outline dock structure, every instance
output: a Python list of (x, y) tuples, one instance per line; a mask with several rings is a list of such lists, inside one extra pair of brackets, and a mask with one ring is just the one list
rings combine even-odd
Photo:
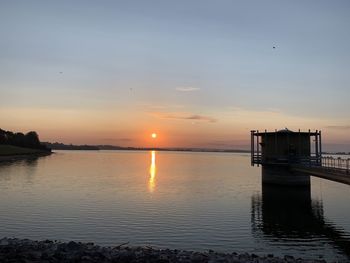
[(350, 159), (345, 159), (322, 156), (322, 144), (321, 131), (313, 131), (309, 130), (305, 132), (299, 131), (295, 132), (285, 129), (271, 132), (265, 131), (261, 132), (253, 130), (251, 132), (251, 165), (262, 166), (262, 183), (268, 183), (286, 185), (310, 185), (310, 175), (350, 185)]
[[(322, 165), (317, 167), (313, 166), (301, 165), (295, 165), (291, 166), (292, 170), (297, 172), (310, 174), (310, 175), (333, 181), (350, 185), (350, 158), (346, 159), (330, 157), (322, 157)], [(332, 165), (328, 165), (328, 161), (332, 163)]]

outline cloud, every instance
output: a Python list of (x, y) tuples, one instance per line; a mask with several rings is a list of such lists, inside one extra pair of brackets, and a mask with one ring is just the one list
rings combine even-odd
[(343, 125), (345, 126), (339, 125), (332, 125), (330, 126), (326, 126), (326, 128), (331, 129), (343, 130), (347, 130), (350, 129), (350, 125)]
[(131, 138), (121, 138), (116, 140), (120, 141), (124, 141), (128, 142), (133, 141)]
[(202, 120), (210, 122), (216, 122), (217, 120), (211, 117), (199, 115), (193, 115), (185, 117), (182, 119), (195, 120)]
[(208, 142), (208, 145), (212, 146), (221, 147), (242, 148), (247, 149), (248, 149), (248, 144), (249, 145), (247, 140), (216, 140)]
[(171, 109), (175, 109), (184, 108), (184, 105), (178, 104), (142, 104), (140, 105), (141, 109), (152, 110), (153, 110), (166, 111), (164, 110), (170, 111)]
[(133, 140), (130, 138), (105, 138), (102, 140), (107, 141), (118, 141), (129, 142)]
[(275, 108), (245, 108), (241, 107), (229, 106), (227, 109), (230, 111), (235, 112), (239, 112), (254, 113), (265, 113), (276, 114), (280, 114), (283, 112), (279, 109)]
[(217, 122), (217, 119), (213, 118), (209, 116), (200, 115), (184, 113), (177, 113), (173, 114), (163, 113), (159, 113), (155, 115), (161, 118), (170, 119), (184, 120), (199, 121), (209, 122), (212, 123)]
[(201, 89), (197, 87), (185, 86), (179, 86), (181, 87), (176, 87), (176, 90), (182, 92), (188, 92), (197, 91)]

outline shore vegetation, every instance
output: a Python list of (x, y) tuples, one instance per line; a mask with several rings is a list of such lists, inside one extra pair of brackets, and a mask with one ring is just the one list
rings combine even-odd
[(44, 153), (50, 153), (52, 150), (40, 142), (38, 134), (34, 130), (27, 133), (7, 131), (0, 129), (0, 156), (31, 155), (35, 155), (39, 154), (40, 155)]

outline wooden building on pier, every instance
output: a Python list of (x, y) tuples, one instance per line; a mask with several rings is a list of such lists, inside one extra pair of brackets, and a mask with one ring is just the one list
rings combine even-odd
[(265, 165), (282, 164), (286, 165), (290, 164), (310, 162), (314, 165), (321, 164), (322, 150), (321, 135), (321, 131), (316, 130), (315, 132), (308, 131), (304, 132), (299, 131), (295, 132), (287, 129), (271, 132), (266, 131), (260, 132), (255, 130), (251, 131), (251, 161), (252, 165)]
[(266, 131), (260, 132), (255, 130), (251, 131), (251, 162), (252, 166), (257, 165), (262, 165), (262, 183), (285, 185), (289, 185), (310, 186), (310, 176), (304, 173), (296, 172), (292, 169), (297, 165), (317, 167), (322, 165), (322, 155), (321, 132), (317, 130), (314, 132), (309, 131), (305, 132), (300, 131), (294, 132), (287, 129), (277, 131), (271, 132)]

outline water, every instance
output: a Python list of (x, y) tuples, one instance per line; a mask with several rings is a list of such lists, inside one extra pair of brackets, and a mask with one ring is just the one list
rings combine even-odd
[(261, 168), (250, 166), (250, 156), (243, 154), (220, 153), (160, 152), (132, 151), (59, 151), (55, 154), (35, 160), (0, 164), (0, 236), (37, 239), (74, 240), (88, 242), (92, 241), (101, 245), (117, 245), (128, 241), (132, 245), (145, 245), (202, 251), (208, 249), (212, 249), (224, 252), (246, 252), (259, 254), (290, 255), (298, 257), (345, 261), (350, 260), (350, 218), (349, 201), (350, 187), (313, 177), (311, 189), (295, 189), (261, 186)]

